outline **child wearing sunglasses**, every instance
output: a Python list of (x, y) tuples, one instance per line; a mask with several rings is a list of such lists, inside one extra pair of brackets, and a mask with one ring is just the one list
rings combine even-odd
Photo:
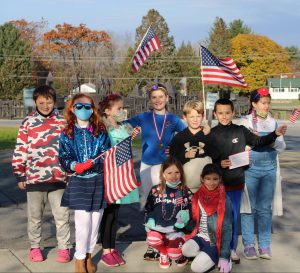
[[(104, 213), (99, 232), (103, 249), (103, 253), (100, 262), (110, 267), (124, 265), (125, 261), (118, 251), (115, 248), (116, 237), (118, 220), (118, 216), (120, 205), (136, 203), (139, 202), (139, 194), (138, 189), (135, 189), (128, 194), (114, 203), (105, 208)], [(112, 146), (116, 145), (123, 140), (132, 135), (133, 129), (129, 123), (124, 124), (123, 122), (126, 117), (126, 113), (123, 109), (123, 100), (121, 96), (117, 94), (111, 94), (103, 98), (103, 99), (99, 104), (100, 112), (104, 124), (108, 133)]]
[(70, 208), (74, 210), (75, 231), (76, 247), (74, 256), (75, 258), (75, 272), (80, 272), (96, 273), (96, 267), (92, 262), (91, 255), (96, 244), (99, 227), (106, 204), (104, 194), (103, 157), (96, 158), (110, 148), (110, 140), (103, 126), (100, 122), (100, 118), (92, 98), (82, 93), (78, 93), (67, 104), (65, 114), (67, 125), (60, 138), (59, 160), (64, 168), (68, 173), (72, 173), (67, 187), (61, 201), (61, 206)]
[[(166, 152), (173, 137), (176, 132), (180, 132), (187, 127), (180, 118), (176, 115), (168, 112), (166, 107), (169, 99), (166, 87), (162, 83), (157, 83), (148, 88), (148, 95), (150, 103), (153, 109), (152, 111), (141, 113), (133, 117), (128, 120), (132, 127), (141, 126), (142, 151), (140, 171), (140, 175), (142, 186), (141, 203), (143, 207), (147, 199), (147, 197), (152, 187), (158, 184), (161, 165), (167, 157)], [(149, 260), (158, 259), (158, 254), (149, 247), (144, 257), (145, 260)]]

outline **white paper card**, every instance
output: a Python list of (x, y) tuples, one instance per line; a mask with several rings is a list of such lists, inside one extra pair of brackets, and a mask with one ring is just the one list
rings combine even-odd
[(250, 152), (248, 151), (244, 151), (246, 152), (243, 152), (232, 155), (229, 156), (229, 160), (231, 161), (231, 167), (230, 165), (229, 169), (239, 168), (237, 167), (245, 166), (250, 164)]

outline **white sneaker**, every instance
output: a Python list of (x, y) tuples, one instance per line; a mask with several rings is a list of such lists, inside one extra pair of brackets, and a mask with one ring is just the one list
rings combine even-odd
[(239, 264), (240, 263), (240, 259), (235, 250), (231, 250), (231, 261), (236, 264)]

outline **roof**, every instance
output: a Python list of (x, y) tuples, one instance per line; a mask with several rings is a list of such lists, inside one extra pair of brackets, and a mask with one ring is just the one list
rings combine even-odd
[(300, 78), (271, 78), (267, 79), (267, 85), (272, 88), (300, 88)]

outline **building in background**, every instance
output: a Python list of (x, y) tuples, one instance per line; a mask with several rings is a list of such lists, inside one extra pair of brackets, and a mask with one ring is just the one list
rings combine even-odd
[(286, 78), (282, 77), (280, 78), (271, 78), (267, 79), (267, 85), (269, 89), (272, 100), (300, 100), (300, 78)]

